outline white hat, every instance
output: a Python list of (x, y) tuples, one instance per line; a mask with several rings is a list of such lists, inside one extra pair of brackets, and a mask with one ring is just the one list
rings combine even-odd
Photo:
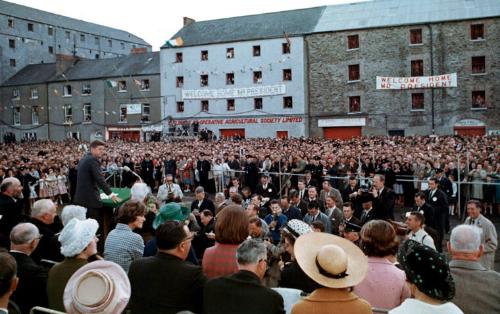
[(72, 257), (77, 255), (81, 253), (88, 245), (92, 241), (95, 236), (98, 226), (97, 221), (93, 219), (79, 220), (77, 218), (73, 218), (64, 227), (58, 238), (61, 245), (61, 254), (67, 257)]
[(89, 263), (76, 271), (69, 280), (64, 291), (63, 301), (66, 312), (70, 314), (95, 313), (122, 313), (128, 303), (131, 293), (131, 289), (130, 282), (124, 270), (120, 266), (113, 262), (101, 260)]

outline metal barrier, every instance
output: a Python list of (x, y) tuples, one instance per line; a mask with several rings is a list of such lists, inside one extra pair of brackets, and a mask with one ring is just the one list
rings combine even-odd
[(57, 314), (65, 314), (65, 312), (62, 312), (54, 310), (51, 309), (38, 306), (35, 307), (34, 307), (30, 310), (30, 314), (42, 313)]

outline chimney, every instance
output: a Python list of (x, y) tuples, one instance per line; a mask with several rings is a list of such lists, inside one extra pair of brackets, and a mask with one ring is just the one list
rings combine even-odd
[(195, 20), (188, 17), (183, 17), (183, 26), (188, 26), (194, 23), (195, 22), (196, 22)]
[(60, 75), (73, 65), (77, 63), (80, 59), (81, 58), (72, 55), (58, 54), (56, 54), (56, 75)]

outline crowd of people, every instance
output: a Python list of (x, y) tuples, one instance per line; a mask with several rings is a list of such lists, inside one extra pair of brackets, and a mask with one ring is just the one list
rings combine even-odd
[[(500, 298), (490, 286), (500, 286), (500, 274), (494, 271), (497, 236), (495, 227), (484, 214), (497, 214), (497, 185), (482, 184), (495, 181), (500, 170), (498, 138), (416, 137), (362, 138), (345, 141), (305, 139), (275, 140), (265, 139), (205, 142), (181, 141), (166, 143), (40, 142), (35, 145), (4, 145), (1, 165), (4, 171), (0, 185), (0, 245), (10, 252), (0, 252), (0, 309), (18, 306), (19, 313), (27, 313), (34, 305), (71, 313), (177, 313), (185, 310), (194, 313), (370, 313), (373, 309), (393, 313), (499, 313)], [(99, 188), (115, 202), (123, 202), (110, 191), (109, 182), (131, 187), (131, 198), (115, 210), (110, 234), (97, 235), (105, 230)], [(47, 180), (49, 172), (52, 177), (66, 176), (65, 190), (54, 183), (51, 194), (41, 194), (40, 180)], [(451, 207), (458, 193), (455, 177), (475, 184), (461, 185), (464, 209)], [(460, 215), (462, 224), (451, 230), (450, 217), (454, 214)], [(186, 194), (193, 191), (195, 200), (186, 205)], [(481, 196), (474, 191), (476, 185), (481, 187)], [(441, 252), (447, 247), (448, 257)], [(491, 200), (484, 196), (492, 192)], [(444, 241), (449, 232), (450, 242)]]

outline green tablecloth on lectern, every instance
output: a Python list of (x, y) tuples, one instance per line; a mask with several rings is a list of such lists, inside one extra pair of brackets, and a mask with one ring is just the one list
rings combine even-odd
[(131, 193), (129, 188), (111, 188), (112, 192), (118, 195), (118, 198), (122, 199), (121, 200), (120, 202), (115, 203), (110, 199), (102, 200), (103, 207), (106, 207), (115, 209), (119, 207), (131, 198)]

